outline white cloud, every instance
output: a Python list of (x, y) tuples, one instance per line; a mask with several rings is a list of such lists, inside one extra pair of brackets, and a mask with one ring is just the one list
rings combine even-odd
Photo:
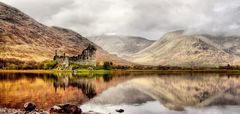
[(138, 35), (147, 37), (153, 39), (157, 39), (166, 32), (178, 29), (183, 29), (187, 30), (187, 33), (205, 33), (217, 35), (240, 35), (240, 31), (239, 27), (240, 23), (239, 17), (240, 17), (240, 0), (47, 0), (40, 0), (36, 1), (30, 0), (1, 0), (4, 2), (11, 4), (11, 5), (20, 9), (44, 24), (64, 27), (73, 29), (83, 35), (94, 35), (108, 33), (112, 33), (128, 35)]

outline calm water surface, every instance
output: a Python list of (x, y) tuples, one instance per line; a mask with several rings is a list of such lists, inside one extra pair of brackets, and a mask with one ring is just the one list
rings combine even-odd
[(240, 78), (238, 75), (224, 74), (194, 74), (190, 73), (184, 74), (169, 74), (147, 73), (123, 73), (99, 75), (77, 76), (69, 74), (39, 74), (5, 73), (0, 73), (0, 107), (17, 108), (21, 108), (25, 102), (31, 101), (36, 103), (38, 108), (47, 110), (55, 104), (66, 103), (72, 103), (80, 106), (85, 111), (93, 110), (102, 113), (116, 113), (114, 109), (122, 108), (125, 110), (125, 114), (183, 114), (240, 114)]

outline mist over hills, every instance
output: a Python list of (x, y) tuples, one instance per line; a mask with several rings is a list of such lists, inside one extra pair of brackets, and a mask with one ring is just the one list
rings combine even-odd
[(150, 46), (139, 52), (134, 55), (130, 60), (137, 63), (149, 65), (160, 65), (183, 66), (216, 66), (223, 65), (232, 64), (236, 65), (240, 63), (239, 52), (239, 48), (240, 46), (238, 42), (240, 39), (239, 37), (220, 37), (208, 35), (188, 35), (184, 34), (184, 31), (173, 31), (175, 32), (170, 32), (166, 34), (161, 38)]
[(46, 60), (50, 60), (53, 58), (55, 50), (57, 50), (62, 53), (66, 53), (68, 55), (75, 55), (80, 54), (82, 50), (86, 48), (90, 44), (94, 44), (97, 48), (97, 61), (111, 61), (115, 64), (129, 64), (129, 62), (118, 57), (110, 54), (98, 46), (79, 34), (71, 30), (63, 28), (57, 27), (49, 27), (42, 24), (36, 21), (32, 18), (17, 9), (5, 4), (0, 2), (0, 57), (4, 59), (7, 58), (13, 58), (24, 61), (35, 61), (40, 62)]
[(102, 35), (86, 38), (71, 30), (58, 27), (48, 27), (36, 21), (32, 18), (17, 9), (0, 2), (0, 54), (0, 58), (13, 58), (25, 61), (35, 61), (39, 62), (52, 59), (55, 50), (59, 50), (60, 53), (65, 53), (68, 55), (77, 55), (90, 44), (97, 46), (97, 61), (113, 61), (115, 64), (128, 65), (132, 62), (145, 65), (159, 65), (182, 66), (215, 66), (231, 64), (232, 65), (240, 65), (240, 36), (230, 36), (215, 34), (217, 35), (209, 34), (190, 33), (182, 30), (167, 33), (157, 41), (145, 39), (146, 38), (132, 36), (110, 35)]
[(129, 56), (140, 51), (149, 46), (154, 42), (156, 41), (152, 40), (149, 40), (145, 38), (132, 36), (114, 35), (100, 35), (98, 36), (88, 37), (89, 40), (95, 43), (100, 46), (105, 50), (112, 54), (115, 54), (121, 57)]

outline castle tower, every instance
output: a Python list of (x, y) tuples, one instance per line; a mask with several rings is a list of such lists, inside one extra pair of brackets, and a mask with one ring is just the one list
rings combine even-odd
[(58, 56), (57, 54), (57, 50), (55, 50), (55, 54), (53, 60), (57, 60)]
[(55, 50), (55, 56), (57, 56), (57, 50)]

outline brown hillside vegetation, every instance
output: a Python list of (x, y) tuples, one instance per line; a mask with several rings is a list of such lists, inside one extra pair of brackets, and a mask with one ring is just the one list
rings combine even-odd
[(173, 31), (175, 32), (170, 32), (166, 34), (161, 38), (150, 46), (132, 56), (129, 60), (140, 64), (150, 65), (181, 66), (201, 66), (207, 67), (224, 66), (228, 64), (233, 65), (239, 65), (240, 61), (239, 52), (240, 47), (239, 42), (240, 37), (216, 37), (205, 35), (188, 35), (183, 32), (185, 31)]
[(32, 18), (23, 13), (17, 9), (0, 2), (0, 58), (12, 58), (25, 61), (35, 61), (40, 62), (46, 60), (52, 59), (54, 55), (55, 49), (62, 53), (66, 53), (66, 55), (77, 55), (90, 44), (97, 46), (97, 62), (106, 61), (111, 61), (115, 64), (122, 65), (129, 65), (130, 63), (116, 56), (110, 54), (84, 37), (77, 33), (71, 30), (57, 27), (49, 27), (42, 24), (36, 21)]

